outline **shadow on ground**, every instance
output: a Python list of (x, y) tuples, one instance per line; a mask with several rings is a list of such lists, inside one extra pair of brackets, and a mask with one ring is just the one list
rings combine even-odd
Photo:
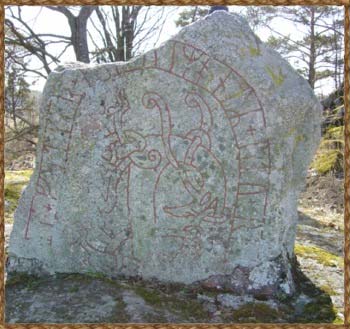
[(299, 211), (298, 213), (299, 217), (298, 226), (298, 240), (302, 243), (315, 245), (327, 251), (332, 254), (343, 257), (343, 248), (344, 232), (336, 229), (328, 225), (321, 223), (317, 220)]

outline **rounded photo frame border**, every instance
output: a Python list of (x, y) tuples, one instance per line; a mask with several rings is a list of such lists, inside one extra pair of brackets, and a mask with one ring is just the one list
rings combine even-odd
[[(28, 329), (47, 328), (89, 328), (100, 329), (118, 328), (122, 329), (143, 328), (171, 329), (194, 328), (222, 329), (231, 328), (257, 328), (302, 328), (306, 329), (317, 328), (350, 328), (350, 0), (228, 0), (224, 1), (219, 0), (208, 2), (204, 0), (3, 0), (0, 6), (0, 47), (1, 51), (0, 60), (0, 109), (0, 191), (1, 195), (0, 202), (0, 322), (0, 328)], [(327, 5), (340, 6), (344, 7), (344, 43), (345, 47), (344, 56), (344, 105), (345, 109), (344, 128), (345, 149), (344, 156), (344, 253), (344, 324), (218, 324), (112, 324), (5, 324), (5, 286), (4, 282), (5, 274), (4, 204), (4, 180), (5, 176), (4, 161), (4, 36), (5, 6), (10, 5), (26, 6), (59, 5), (57, 6), (70, 5), (164, 5), (170, 6), (175, 5), (181, 6), (192, 5), (215, 5), (234, 5), (251, 6), (255, 5), (292, 6), (323, 6)]]

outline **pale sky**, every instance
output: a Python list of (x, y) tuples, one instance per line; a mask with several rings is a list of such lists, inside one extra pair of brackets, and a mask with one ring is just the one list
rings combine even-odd
[[(22, 6), (22, 16), (35, 32), (46, 33), (51, 33), (69, 36), (70, 32), (65, 16), (57, 12), (38, 6)], [(156, 41), (156, 47), (175, 34), (180, 29), (176, 27), (174, 22), (178, 16), (178, 13), (189, 7), (169, 6), (165, 9), (169, 15), (166, 20), (158, 41), (154, 40), (150, 40), (144, 47), (144, 52), (152, 48)], [(274, 26), (282, 34), (291, 34), (294, 40), (300, 38), (303, 31), (299, 31), (293, 23), (281, 19), (275, 21)], [(330, 93), (333, 89), (332, 83), (323, 80), (316, 92), (326, 95)], [(36, 81), (30, 88), (41, 91), (45, 83), (45, 79), (35, 79), (31, 76), (28, 76), (28, 81), (32, 83)], [(71, 46), (62, 58), (62, 62), (75, 61), (75, 57)], [(261, 29), (255, 32), (262, 41), (266, 41), (271, 32), (267, 29)], [(242, 7), (238, 6), (229, 6), (230, 11), (238, 12), (242, 10)], [(33, 58), (31, 64), (38, 67), (41, 64)], [(60, 51), (57, 46), (52, 46), (51, 50), (56, 53)], [(91, 51), (93, 48), (92, 43), (89, 47)]]

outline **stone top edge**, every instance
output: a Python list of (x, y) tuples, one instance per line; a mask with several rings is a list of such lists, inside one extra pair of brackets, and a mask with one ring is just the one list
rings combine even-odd
[(234, 29), (238, 27), (242, 27), (244, 25), (247, 29), (251, 30), (249, 25), (245, 18), (235, 13), (230, 13), (226, 11), (222, 10), (218, 10), (180, 29), (177, 33), (167, 40), (158, 46), (151, 49), (142, 54), (136, 56), (125, 62), (121, 61), (105, 63), (97, 64), (99, 63), (85, 63), (77, 61), (72, 61), (64, 62), (56, 67), (52, 72), (60, 74), (66, 71), (85, 70), (91, 70), (108, 66), (126, 66), (141, 58), (149, 53), (153, 51), (164, 47), (171, 42), (178, 41), (181, 36), (186, 33), (196, 28), (209, 24), (221, 24), (223, 28), (227, 28), (227, 22), (232, 29)]

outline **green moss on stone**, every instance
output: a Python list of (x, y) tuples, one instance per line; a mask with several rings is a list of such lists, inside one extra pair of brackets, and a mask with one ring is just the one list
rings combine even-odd
[(40, 285), (43, 281), (44, 279), (34, 275), (30, 275), (25, 273), (13, 273), (6, 281), (6, 286), (8, 287), (18, 285), (24, 285), (28, 290), (34, 289)]
[(326, 322), (333, 322), (336, 318), (336, 312), (332, 304), (330, 297), (327, 295), (322, 295), (314, 301), (309, 303), (305, 305), (303, 312), (303, 317), (300, 322), (308, 322), (310, 321), (319, 323)]
[(162, 301), (162, 300), (159, 293), (156, 291), (152, 289), (148, 289), (140, 286), (137, 286), (133, 288), (133, 289), (136, 294), (143, 298), (145, 302), (150, 304), (151, 305), (161, 305)]
[(297, 135), (295, 139), (296, 144), (297, 143), (305, 141), (305, 139), (306, 139), (304, 135)]
[(94, 280), (97, 280), (114, 285), (114, 286), (119, 287), (120, 285), (116, 279), (113, 279), (102, 273), (98, 272), (87, 272), (83, 274), (78, 273), (64, 274), (56, 274), (56, 276), (62, 278), (62, 280), (65, 280), (79, 283), (80, 282), (90, 282)]
[(283, 76), (282, 72), (281, 68), (279, 68), (277, 73), (272, 67), (268, 66), (265, 67), (265, 68), (267, 72), (270, 76), (276, 86), (281, 86), (284, 81), (284, 74)]
[(256, 48), (252, 46), (250, 46), (249, 49), (250, 55), (253, 56), (257, 56), (261, 55), (260, 49), (258, 48)]
[(277, 310), (264, 303), (248, 303), (235, 310), (234, 310), (232, 315), (234, 320), (238, 320), (240, 322), (245, 319), (248, 319), (253, 322), (266, 322), (270, 322), (279, 318), (279, 314)]
[(146, 288), (141, 286), (137, 286), (132, 289), (138, 296), (142, 297), (145, 302), (155, 307), (161, 307), (169, 310), (180, 315), (182, 319), (190, 320), (191, 319), (195, 319), (203, 321), (209, 318), (208, 312), (204, 310), (202, 305), (199, 301), (195, 300), (189, 296), (180, 296), (175, 293), (164, 293), (151, 288)]
[(207, 311), (203, 308), (202, 304), (195, 300), (187, 299), (186, 300), (178, 298), (175, 297), (173, 300), (169, 300), (168, 303), (170, 309), (181, 314), (183, 318), (187, 319), (194, 318), (201, 321), (209, 319), (209, 316)]
[(74, 293), (78, 292), (79, 290), (79, 286), (74, 286), (70, 288), (69, 291), (69, 292)]

